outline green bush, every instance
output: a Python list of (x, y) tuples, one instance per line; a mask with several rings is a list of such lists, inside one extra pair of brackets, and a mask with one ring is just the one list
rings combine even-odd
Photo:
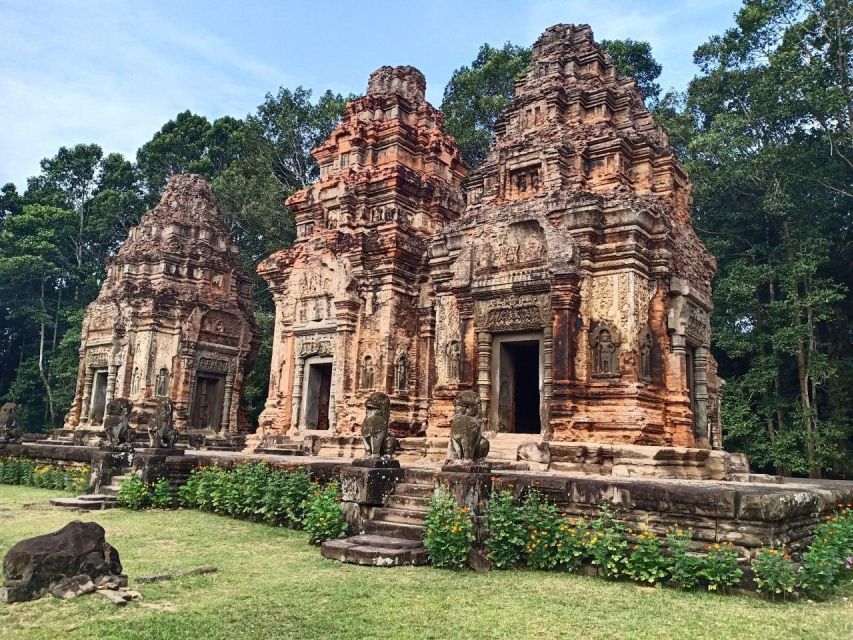
[(35, 461), (25, 458), (8, 457), (0, 459), (0, 484), (21, 485), (79, 493), (83, 492), (87, 489), (90, 472), (89, 467), (72, 467), (64, 468), (58, 465), (48, 464), (38, 465)]
[(271, 524), (293, 528), (301, 528), (306, 516), (307, 502), (312, 490), (312, 483), (309, 471), (303, 468), (298, 468), (287, 472), (276, 471), (271, 474), (264, 492), (261, 507), (264, 520)]
[(557, 558), (559, 566), (568, 570), (576, 570), (588, 556), (586, 544), (588, 525), (584, 519), (568, 519), (564, 518), (558, 528), (556, 547)]
[(827, 517), (816, 529), (815, 536), (810, 547), (803, 555), (798, 577), (798, 584), (808, 596), (815, 599), (824, 599), (831, 596), (843, 585), (853, 581), (853, 507), (840, 505), (838, 512)]
[(431, 563), (436, 567), (458, 569), (465, 566), (474, 538), (472, 531), (473, 525), (467, 509), (458, 505), (447, 487), (439, 486), (434, 491), (428, 503), (428, 509), (426, 518), (424, 544)]
[(526, 496), (521, 508), (521, 515), (526, 534), (525, 557), (527, 565), (532, 568), (542, 570), (554, 569), (559, 562), (558, 545), (562, 538), (560, 528), (564, 521), (553, 504), (543, 499), (537, 491), (531, 491)]
[(522, 523), (521, 509), (515, 502), (512, 491), (501, 491), (493, 494), (486, 507), (486, 513), (489, 534), (486, 543), (488, 550), (488, 556), (495, 568), (506, 569), (515, 567), (521, 559), (525, 546), (525, 529)]
[(738, 567), (738, 556), (731, 543), (717, 543), (706, 547), (707, 554), (702, 559), (700, 575), (705, 579), (708, 591), (719, 591), (726, 592), (730, 587), (738, 585), (744, 572)]
[(315, 491), (307, 501), (304, 519), (304, 527), (309, 535), (309, 544), (318, 545), (327, 540), (345, 537), (348, 527), (344, 516), (343, 507), (340, 501), (340, 490), (337, 483), (333, 482), (325, 486), (315, 486)]
[(186, 483), (178, 487), (178, 497), (179, 505), (184, 508), (198, 508), (198, 493), (199, 487), (202, 477), (202, 470), (198, 469), (194, 469), (190, 474)]
[(691, 554), (690, 549), (693, 534), (692, 529), (684, 530), (675, 526), (667, 532), (667, 538), (668, 554), (666, 568), (668, 575), (668, 582), (675, 587), (684, 590), (690, 590), (695, 588), (699, 582), (701, 567), (701, 559)]
[(170, 482), (167, 478), (161, 478), (154, 483), (149, 495), (149, 501), (151, 506), (158, 509), (170, 509), (173, 505), (173, 500)]
[(779, 549), (770, 548), (768, 549), (761, 549), (752, 563), (752, 567), (758, 591), (774, 598), (780, 595), (784, 598), (789, 594), (793, 592), (796, 585), (796, 572), (793, 564), (788, 554)]
[(652, 585), (656, 585), (663, 581), (667, 574), (666, 569), (666, 561), (664, 557), (661, 542), (655, 533), (649, 530), (643, 530), (638, 535), (633, 546), (632, 552), (627, 561), (625, 571), (628, 576), (637, 582)]
[(605, 578), (614, 579), (624, 576), (627, 563), (628, 555), (627, 528), (624, 523), (617, 517), (608, 503), (604, 503), (600, 508), (596, 517), (592, 522), (587, 533), (586, 547), (592, 562), (598, 569), (600, 575)]
[(119, 506), (133, 510), (139, 510), (144, 508), (148, 501), (148, 492), (145, 485), (138, 476), (133, 475), (121, 483), (117, 497), (117, 502)]

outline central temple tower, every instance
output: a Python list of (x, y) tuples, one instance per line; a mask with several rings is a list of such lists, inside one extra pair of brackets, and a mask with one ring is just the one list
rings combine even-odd
[(363, 401), (373, 391), (383, 391), (391, 397), (391, 428), (400, 436), (424, 435), (432, 383), (430, 374), (433, 351), (433, 314), (424, 276), (429, 238), (462, 213), (461, 181), (466, 169), (451, 138), (443, 133), (443, 115), (425, 100), (425, 78), (416, 68), (405, 66), (380, 68), (370, 76), (366, 95), (348, 104), (343, 120), (325, 143), (313, 151), (320, 168), (320, 181), (292, 195), (287, 202), (296, 217), (297, 237), (293, 247), (275, 253), (259, 265), (258, 272), (269, 284), (277, 307), (268, 402), (260, 418), (260, 434), (300, 436), (355, 433), (363, 417)]

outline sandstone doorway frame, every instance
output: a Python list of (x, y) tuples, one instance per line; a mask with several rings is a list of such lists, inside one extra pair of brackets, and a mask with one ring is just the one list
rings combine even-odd
[[(528, 343), (536, 345), (538, 358), (538, 375), (537, 386), (539, 398), (538, 404), (540, 429), (537, 434), (521, 434), (541, 438), (546, 434), (547, 428), (546, 412), (544, 410), (545, 400), (545, 330), (492, 333), (490, 349), (491, 369), (489, 412), (489, 431), (499, 434), (507, 433), (517, 434), (514, 415), (510, 420), (511, 430), (505, 431), (501, 429), (501, 393), (514, 395), (515, 390), (512, 386), (514, 381), (508, 382), (511, 388), (507, 388), (507, 382), (501, 372), (505, 374), (508, 364), (507, 359), (512, 358), (507, 345)], [(514, 401), (511, 411), (515, 412)]]
[(109, 373), (107, 368), (92, 368), (92, 387), (88, 413), (90, 424), (97, 425), (102, 424), (105, 413), (106, 404), (109, 401), (108, 396)]
[[(301, 376), (301, 401), (299, 405), (299, 413), (296, 422), (300, 433), (328, 435), (335, 432), (334, 417), (334, 356), (317, 355), (300, 358)], [(318, 395), (322, 390), (322, 377), (328, 375), (327, 419), (328, 423), (328, 428), (319, 428), (315, 421), (319, 419), (321, 400)]]

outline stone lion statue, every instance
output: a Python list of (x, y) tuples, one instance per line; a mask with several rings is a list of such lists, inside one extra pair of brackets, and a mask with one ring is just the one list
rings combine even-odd
[(105, 414), (103, 425), (108, 439), (111, 445), (118, 446), (128, 443), (130, 433), (129, 424), (129, 417), (133, 406), (132, 402), (125, 398), (115, 398), (108, 403), (105, 409)]
[(472, 391), (462, 391), (455, 399), (455, 413), (451, 422), (450, 449), (452, 459), (477, 461), (487, 457), (489, 450), (489, 441), (481, 435), (481, 421), (479, 417), (479, 397)]
[(368, 458), (376, 459), (381, 458), (389, 461), (397, 447), (397, 439), (388, 433), (388, 428), (390, 416), (390, 399), (387, 394), (380, 392), (374, 392), (365, 401), (366, 415), (362, 425), (362, 437)]
[(4, 403), (0, 409), (0, 442), (11, 442), (20, 438), (21, 432), (17, 425), (17, 415), (18, 405), (14, 403)]
[(150, 447), (155, 448), (166, 448), (170, 449), (174, 448), (178, 433), (173, 427), (172, 422), (173, 407), (170, 398), (164, 397), (159, 399), (157, 407), (148, 425), (149, 443)]

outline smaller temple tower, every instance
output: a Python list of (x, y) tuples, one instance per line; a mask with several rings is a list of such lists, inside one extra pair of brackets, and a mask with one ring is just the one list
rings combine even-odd
[(397, 436), (424, 435), (432, 384), (431, 371), (433, 324), (432, 304), (427, 292), (425, 268), (430, 237), (462, 212), (461, 180), (466, 170), (452, 139), (443, 132), (443, 115), (425, 100), (424, 74), (412, 67), (383, 67), (371, 74), (366, 95), (348, 104), (342, 122), (313, 153), (320, 167), (320, 181), (292, 195), (287, 202), (296, 217), (297, 236), (294, 246), (272, 255), (259, 265), (258, 272), (270, 285), (277, 309), (268, 400), (259, 422), (262, 436), (355, 435), (363, 418), (365, 398), (378, 390), (391, 396), (391, 427)]
[(96, 300), (88, 306), (83, 324), (76, 395), (65, 423), (65, 429), (88, 431), (100, 436), (106, 405), (114, 398), (125, 397), (133, 403), (130, 426), (143, 431), (160, 398), (170, 397), (174, 410), (174, 426), (183, 435), (199, 434), (225, 438), (248, 430), (248, 421), (239, 401), (245, 379), (254, 359), (260, 336), (253, 317), (250, 280), (241, 270), (238, 254), (209, 185), (199, 175), (173, 175), (156, 207), (144, 214), (139, 225), (130, 230), (128, 237), (108, 266), (106, 279)]

